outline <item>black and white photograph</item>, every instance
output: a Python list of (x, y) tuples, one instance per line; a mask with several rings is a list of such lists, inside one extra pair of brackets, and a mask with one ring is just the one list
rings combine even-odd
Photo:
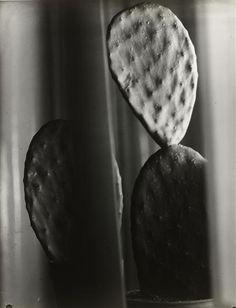
[(0, 308), (236, 308), (236, 0), (0, 0)]

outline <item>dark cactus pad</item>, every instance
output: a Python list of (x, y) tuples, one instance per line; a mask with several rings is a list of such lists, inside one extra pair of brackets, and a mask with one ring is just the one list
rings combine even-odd
[(56, 263), (65, 263), (70, 262), (75, 252), (75, 237), (78, 242), (78, 232), (77, 228), (78, 222), (78, 193), (76, 189), (80, 180), (78, 174), (79, 165), (78, 152), (72, 126), (69, 121), (61, 120), (54, 120), (43, 126), (33, 138), (30, 144), (26, 157), (25, 163), (24, 178), (25, 200), (31, 224), (37, 236), (49, 258)]
[(185, 300), (205, 299), (210, 297), (210, 273), (208, 257), (208, 239), (207, 216), (205, 186), (205, 172), (206, 160), (198, 153), (192, 149), (181, 145), (174, 145), (158, 151), (150, 157), (143, 167), (136, 181), (132, 197), (131, 214), (132, 239), (134, 252), (141, 289), (144, 294), (152, 294), (164, 299)]

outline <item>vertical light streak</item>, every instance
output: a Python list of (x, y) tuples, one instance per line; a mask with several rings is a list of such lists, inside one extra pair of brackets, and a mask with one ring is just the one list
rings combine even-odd
[(0, 2), (0, 41), (1, 69), (1, 90), (0, 94), (1, 110), (1, 145), (0, 149), (1, 157), (1, 172), (0, 176), (1, 194), (0, 198), (1, 204), (0, 210), (1, 218), (1, 244), (2, 248), (1, 263), (1, 280), (0, 291), (2, 295), (2, 305), (10, 303), (14, 306), (21, 307), (33, 307), (37, 298), (43, 296), (42, 279), (42, 271), (37, 242), (30, 227), (23, 198), (23, 177), (24, 161), (28, 143), (31, 138), (38, 120), (39, 103), (41, 96), (41, 69), (39, 41), (39, 6), (31, 2)]
[(108, 68), (107, 54), (106, 43), (106, 28), (104, 11), (105, 9), (103, 0), (100, 0), (100, 14), (101, 26), (102, 38), (103, 58), (104, 67), (105, 83), (105, 89), (106, 101), (108, 113), (109, 136), (110, 140), (111, 150), (112, 148), (112, 153), (115, 153), (115, 148), (113, 128), (112, 109), (111, 104), (112, 98), (111, 93), (111, 89), (110, 78)]
[[(106, 44), (106, 29), (105, 14), (105, 10), (104, 1), (100, 0), (99, 4), (100, 16), (101, 28), (102, 38), (103, 60), (104, 66), (105, 88), (105, 92), (107, 108), (108, 124), (110, 144), (110, 147), (112, 155), (116, 154), (115, 153), (114, 132), (113, 129), (112, 108), (111, 105), (112, 99), (111, 90), (110, 77), (108, 69), (107, 53)], [(125, 288), (124, 284), (123, 267), (121, 249), (121, 244), (120, 237), (121, 236), (117, 236), (118, 241), (117, 242), (119, 255), (120, 265), (120, 271), (122, 276), (121, 279), (121, 286), (122, 292), (121, 297), (122, 295), (121, 303), (122, 301), (122, 307), (126, 307), (125, 300), (124, 292)], [(113, 195), (115, 196), (116, 192), (115, 181), (115, 175), (116, 169), (115, 171), (114, 161), (113, 164), (113, 186), (114, 190)], [(117, 216), (116, 223), (116, 231), (118, 235), (119, 235), (118, 224), (118, 218)], [(115, 209), (116, 214), (117, 213), (116, 208), (117, 210), (117, 205)], [(114, 159), (114, 157), (111, 158)]]
[(213, 289), (218, 307), (230, 307), (236, 305), (235, 287), (236, 283), (236, 267), (235, 263), (236, 255), (236, 242), (234, 234), (236, 233), (236, 158), (236, 131), (235, 120), (236, 114), (235, 101), (236, 97), (235, 82), (236, 65), (235, 58), (236, 28), (236, 5), (235, 1), (229, 1), (223, 4), (223, 1), (213, 2), (207, 2), (198, 6), (198, 33), (199, 55), (201, 94), (203, 103), (204, 119), (204, 130), (205, 144), (208, 161), (209, 217), (211, 236), (211, 254), (213, 281)]
[(1, 234), (0, 232), (1, 238), (1, 248), (2, 252), (1, 265), (1, 271), (2, 275), (1, 280), (3, 292), (6, 292), (10, 283), (9, 275), (6, 275), (5, 272), (8, 267), (8, 260), (4, 256), (9, 254), (10, 250), (9, 245), (9, 212), (8, 208), (9, 198), (9, 179), (8, 158), (8, 154), (6, 145), (2, 141), (0, 151), (1, 155), (1, 159), (0, 164), (1, 162), (0, 171), (1, 169), (0, 178), (0, 214), (0, 218), (1, 224), (0, 222)]

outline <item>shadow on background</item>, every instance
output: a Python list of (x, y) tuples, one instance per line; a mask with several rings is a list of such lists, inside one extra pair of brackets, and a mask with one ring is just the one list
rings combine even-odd
[(122, 293), (121, 266), (114, 202), (113, 172), (111, 159), (112, 155), (112, 137), (108, 121), (109, 116), (107, 108), (103, 58), (104, 54), (99, 1), (87, 1), (86, 3), (70, 1), (51, 4), (46, 7), (46, 23), (43, 30), (43, 43), (46, 47), (43, 52), (45, 61), (43, 76), (43, 81), (45, 85), (47, 95), (41, 113), (42, 119), (50, 118), (51, 119), (60, 118), (73, 120), (78, 143), (79, 178), (74, 200), (78, 207), (78, 252), (77, 250), (79, 262), (70, 267), (62, 267), (54, 265), (49, 265), (49, 271), (53, 282), (59, 307), (68, 307), (68, 305), (86, 307), (108, 307), (112, 302), (112, 307), (121, 307), (124, 300)]
[[(65, 2), (52, 3), (14, 2), (1, 2), (1, 27), (0, 32), (2, 40), (0, 57), (4, 62), (4, 67), (1, 71), (1, 91), (1, 109), (2, 113), (1, 132), (1, 161), (5, 160), (10, 172), (5, 169), (4, 174), (8, 175), (7, 182), (1, 180), (1, 189), (7, 185), (7, 193), (10, 197), (1, 206), (2, 221), (8, 226), (3, 233), (1, 228), (1, 243), (5, 250), (1, 258), (1, 278), (4, 278), (1, 285), (2, 306), (10, 303), (15, 307), (35, 308), (44, 307), (68, 307), (68, 303), (81, 307), (122, 307), (124, 301), (122, 285), (120, 253), (115, 208), (111, 137), (108, 122), (108, 114), (104, 80), (104, 55), (100, 14), (100, 1), (79, 2), (75, 1)], [(81, 261), (68, 268), (60, 267), (49, 264), (31, 228), (25, 206), (22, 180), (23, 176), (25, 155), (32, 137), (44, 123), (57, 118), (73, 120), (78, 139), (80, 175), (74, 200), (78, 207), (78, 251)], [(8, 153), (3, 158), (2, 145), (6, 142)], [(1, 198), (5, 197), (2, 189)], [(12, 185), (14, 189), (10, 192)]]

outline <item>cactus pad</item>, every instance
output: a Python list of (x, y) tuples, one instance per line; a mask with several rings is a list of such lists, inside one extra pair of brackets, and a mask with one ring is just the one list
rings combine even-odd
[(205, 187), (205, 176), (204, 176), (206, 161), (201, 155), (192, 149), (181, 145), (173, 145), (158, 151), (150, 157), (141, 170), (136, 181), (132, 197), (131, 214), (131, 226), (133, 246), (141, 289), (145, 294), (154, 294), (164, 299), (193, 300), (210, 298), (210, 279), (208, 257), (208, 238)]
[(27, 153), (25, 162), (24, 179), (25, 199), (27, 208), (31, 223), (36, 235), (50, 259), (51, 260), (58, 263), (69, 263), (75, 250), (74, 239), (76, 226), (76, 222), (78, 203), (76, 189), (77, 178), (78, 160), (76, 145), (74, 141), (73, 130), (68, 121), (62, 120), (54, 120), (43, 126), (33, 138), (31, 142)]
[(191, 116), (195, 101), (198, 77), (196, 57), (194, 47), (190, 39), (188, 32), (180, 21), (170, 10), (155, 3), (143, 3), (118, 13), (112, 20), (108, 28), (107, 39), (107, 43), (109, 66), (113, 77), (118, 84), (121, 91), (136, 115), (141, 121), (156, 142), (161, 146), (165, 146), (179, 143), (185, 134), (190, 121)]

